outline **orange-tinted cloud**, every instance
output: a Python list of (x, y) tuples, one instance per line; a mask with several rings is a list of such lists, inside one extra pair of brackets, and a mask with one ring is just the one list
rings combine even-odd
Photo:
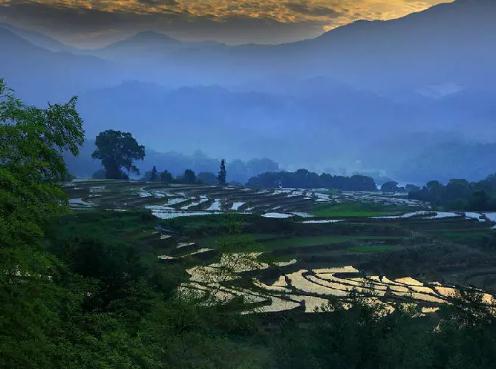
[[(434, 5), (453, 0), (0, 0), (0, 18), (10, 21), (29, 22), (47, 27), (51, 24), (55, 27), (54, 20), (60, 19), (62, 24), (72, 24), (59, 17), (67, 17), (76, 21), (75, 28), (82, 26), (77, 30), (82, 36), (84, 21), (87, 25), (86, 33), (105, 32), (105, 22), (107, 32), (119, 32), (125, 29), (125, 22), (134, 30), (147, 29), (162, 30), (184, 38), (200, 39), (202, 32), (206, 38), (214, 38), (231, 43), (252, 41), (261, 42), (280, 42), (314, 36), (320, 33), (360, 19), (375, 20), (383, 20), (401, 17), (410, 13), (423, 10)], [(255, 29), (259, 26), (268, 25), (266, 39)], [(241, 31), (223, 35), (221, 30), (235, 30), (238, 23)], [(250, 38), (250, 32), (255, 32), (256, 37)], [(192, 31), (188, 35), (188, 24)], [(204, 31), (200, 31), (202, 25), (206, 27)], [(50, 20), (44, 24), (44, 17)], [(217, 25), (219, 32), (214, 32)], [(34, 16), (37, 11), (39, 16)]]

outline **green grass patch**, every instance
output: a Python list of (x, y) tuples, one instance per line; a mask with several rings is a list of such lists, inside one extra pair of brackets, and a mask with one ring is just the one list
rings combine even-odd
[(197, 240), (201, 247), (213, 248), (225, 252), (270, 252), (276, 250), (305, 247), (329, 245), (347, 242), (381, 241), (386, 240), (400, 240), (402, 237), (373, 236), (363, 235), (358, 236), (346, 235), (330, 235), (308, 236), (289, 237), (271, 233), (250, 234), (246, 234), (224, 235), (208, 237)]
[(348, 241), (354, 238), (351, 236), (349, 236), (323, 235), (325, 236), (318, 236), (296, 237), (284, 238), (262, 242), (261, 243), (265, 251), (280, 249), (297, 247), (316, 246), (338, 243)]
[(318, 206), (314, 209), (313, 214), (318, 217), (324, 217), (328, 218), (333, 217), (341, 218), (360, 217), (368, 217), (392, 215), (398, 215), (402, 214), (407, 210), (403, 208), (395, 206), (385, 206), (377, 204), (354, 202), (347, 203), (330, 205), (324, 205)]
[(67, 239), (73, 237), (83, 237), (103, 240), (104, 242), (127, 241), (138, 241), (151, 235), (154, 231), (154, 226), (158, 221), (147, 212), (142, 211), (138, 212), (129, 212), (121, 213), (109, 211), (95, 210), (92, 209), (84, 212), (75, 212), (72, 214), (58, 219), (56, 223), (51, 225), (47, 231), (54, 239)]
[(389, 252), (394, 250), (394, 246), (388, 245), (363, 245), (359, 246), (356, 246), (346, 249), (350, 252), (357, 253), (384, 253)]
[(201, 239), (197, 242), (203, 247), (216, 249), (225, 252), (255, 252), (266, 251), (264, 246), (263, 241), (268, 239), (272, 239), (278, 235), (274, 234), (248, 234), (238, 234), (214, 236)]
[(432, 236), (457, 243), (478, 244), (486, 240), (490, 236), (491, 230), (480, 230), (469, 229), (465, 230), (437, 230), (429, 232)]
[(375, 240), (379, 241), (387, 239), (400, 239), (396, 237), (370, 236), (366, 235), (359, 236), (345, 235), (325, 235), (321, 236), (293, 237), (264, 241), (259, 242), (263, 248), (261, 251), (270, 251), (280, 249), (293, 248), (300, 247), (321, 246), (347, 242), (370, 240)]

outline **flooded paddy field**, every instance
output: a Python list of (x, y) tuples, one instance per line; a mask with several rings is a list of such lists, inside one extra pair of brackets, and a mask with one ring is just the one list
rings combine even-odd
[[(329, 214), (328, 205), (334, 206), (332, 215), (354, 216), (359, 215), (380, 215), (401, 214), (402, 212), (425, 208), (425, 203), (407, 199), (405, 195), (399, 196), (393, 194), (387, 195), (381, 193), (357, 192), (334, 192), (324, 189), (305, 190), (301, 189), (287, 189), (257, 190), (248, 188), (195, 185), (166, 185), (146, 182), (107, 180), (89, 180), (66, 183), (65, 187), (70, 199), (69, 204), (74, 208), (85, 208), (94, 207), (113, 210), (129, 210), (147, 208), (163, 219), (195, 215), (206, 215), (217, 212), (231, 212), (260, 214), (268, 218), (287, 218), (298, 217), (307, 218), (315, 216), (325, 217)], [(344, 212), (335, 211), (350, 202), (355, 202), (363, 205), (350, 210), (348, 204)]]
[(358, 295), (372, 303), (380, 303), (392, 308), (397, 303), (415, 303), (426, 312), (435, 312), (440, 305), (449, 303), (460, 289), (472, 287), (484, 294), (484, 301), (491, 302), (496, 291), (496, 234), (493, 214), (454, 212), (438, 212), (419, 202), (411, 202), (404, 197), (374, 193), (338, 193), (322, 190), (281, 189), (268, 191), (259, 191), (245, 188), (206, 186), (164, 186), (141, 182), (88, 181), (71, 183), (66, 187), (78, 224), (72, 224), (71, 232), (98, 233), (98, 229), (85, 229), (85, 217), (102, 219), (102, 223), (91, 227), (108, 227), (105, 232), (134, 241), (150, 267), (181, 271), (183, 277), (177, 283), (177, 292), (225, 302), (244, 300), (242, 312), (274, 312), (290, 310), (313, 312), (332, 299), (350, 300), (351, 296)]

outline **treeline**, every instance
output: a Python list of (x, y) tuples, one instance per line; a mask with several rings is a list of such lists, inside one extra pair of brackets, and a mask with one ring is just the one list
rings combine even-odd
[[(141, 161), (137, 161), (136, 165), (142, 173), (149, 171), (154, 165), (160, 170), (167, 169), (174, 177), (181, 176), (187, 168), (192, 170), (199, 175), (202, 173), (217, 173), (219, 166), (219, 160), (209, 157), (200, 151), (198, 151), (191, 155), (174, 152), (161, 153), (147, 147), (145, 158)], [(248, 179), (261, 173), (279, 170), (279, 164), (267, 158), (243, 161), (236, 159), (229, 160), (226, 164), (226, 168), (229, 175), (229, 181), (245, 184)], [(94, 175), (101, 177), (102, 173), (100, 162), (91, 158), (92, 153), (94, 152), (96, 147), (94, 141), (87, 140), (81, 148), (79, 156), (75, 157), (66, 153), (64, 157), (69, 169), (70, 173), (77, 177), (84, 178), (92, 177)]]
[(175, 176), (167, 170), (162, 171), (158, 171), (155, 166), (149, 171), (145, 173), (141, 180), (151, 182), (157, 182), (165, 184), (172, 184), (176, 183), (181, 184), (192, 184), (215, 185), (226, 185), (226, 176), (225, 161), (222, 159), (220, 166), (219, 172), (216, 176), (213, 172), (203, 172), (196, 174), (192, 169), (186, 169), (182, 175)]
[(305, 169), (301, 169), (294, 172), (289, 172), (285, 171), (279, 172), (270, 172), (264, 173), (252, 178), (247, 182), (247, 186), (255, 188), (276, 188), (280, 187), (289, 188), (325, 188), (349, 191), (377, 191), (377, 187), (373, 178), (361, 175), (354, 175), (350, 177), (340, 176), (335, 176), (325, 173), (320, 175), (309, 171)]
[(430, 181), (420, 190), (409, 192), (409, 198), (429, 202), (434, 206), (444, 208), (448, 210), (462, 210), (485, 211), (491, 211), (496, 210), (496, 175), (491, 175), (484, 180), (471, 183), (463, 179), (452, 179), (445, 185), (437, 181)]
[[(92, 158), (101, 160), (103, 168), (93, 174), (93, 179), (129, 179), (130, 175), (138, 175), (141, 173), (135, 163), (138, 160), (143, 160), (146, 155), (144, 146), (138, 143), (131, 133), (112, 130), (108, 130), (100, 133), (95, 140), (96, 149), (92, 154)], [(220, 163), (219, 172), (217, 176), (210, 172), (204, 172), (197, 175), (192, 169), (186, 169), (182, 175), (174, 177), (167, 169), (160, 173), (154, 165), (152, 170), (145, 173), (141, 179), (145, 181), (156, 182), (167, 184), (175, 183), (190, 184), (206, 184), (211, 185), (215, 184), (226, 185), (227, 170), (224, 158)]]
[[(151, 171), (145, 172), (143, 176), (139, 177), (141, 181), (154, 182), (166, 184), (206, 184), (210, 185), (219, 183), (215, 174), (209, 172), (196, 174), (192, 169), (186, 169), (182, 175), (175, 176), (167, 170), (160, 171), (154, 166)], [(92, 179), (109, 179), (104, 169), (101, 169), (93, 174)], [(127, 175), (124, 179), (128, 179)]]

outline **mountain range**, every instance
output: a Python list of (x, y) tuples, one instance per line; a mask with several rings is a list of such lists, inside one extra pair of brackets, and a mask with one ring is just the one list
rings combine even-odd
[[(0, 57), (0, 74), (20, 97), (33, 104), (67, 100), (71, 95), (78, 95), (88, 137), (92, 138), (101, 130), (111, 128), (131, 131), (143, 143), (156, 151), (175, 151), (190, 154), (199, 149), (213, 157), (235, 158), (270, 157), (289, 170), (300, 167), (337, 173), (350, 172), (376, 172), (405, 181), (423, 181), (430, 178), (448, 179), (454, 175), (471, 179), (479, 179), (496, 170), (493, 156), (487, 148), (496, 143), (496, 75), (493, 70), (496, 63), (496, 2), (492, 0), (458, 0), (392, 21), (359, 21), (328, 32), (317, 38), (283, 45), (253, 45), (231, 46), (213, 42), (183, 42), (158, 33), (144, 32), (96, 50), (80, 50), (42, 34), (7, 25), (0, 25), (0, 48), (9, 51)], [(467, 160), (460, 160), (447, 167), (442, 160), (429, 160), (442, 157), (449, 146), (455, 157), (472, 158), (478, 162), (475, 167)]]

